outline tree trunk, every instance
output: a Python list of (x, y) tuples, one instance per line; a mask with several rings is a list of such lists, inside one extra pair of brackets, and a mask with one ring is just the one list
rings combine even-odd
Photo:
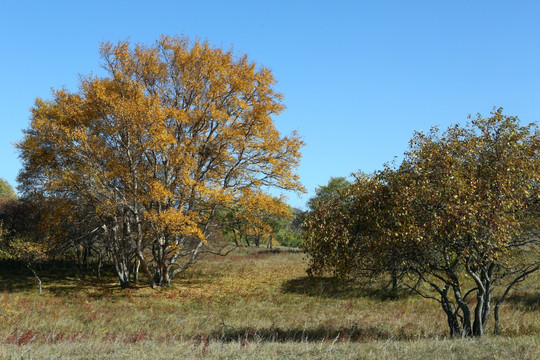
[(526, 276), (540, 269), (540, 264), (535, 265), (526, 268), (516, 277), (508, 284), (502, 296), (496, 302), (494, 310), (494, 322), (495, 320), (494, 329), (494, 334), (498, 335), (499, 329), (499, 309), (502, 304), (505, 300), (513, 286), (524, 280)]
[(484, 298), (484, 307), (482, 313), (482, 320), (481, 318), (483, 330), (485, 327), (489, 318), (490, 310), (491, 312), (492, 295), (492, 291), (490, 283), (486, 283), (486, 292)]
[(166, 265), (165, 261), (162, 261), (160, 265), (160, 280), (159, 284), (162, 286), (169, 286), (171, 281), (169, 274), (169, 270), (167, 265)]
[(456, 337), (461, 335), (461, 328), (457, 318), (457, 314), (453, 310), (452, 306), (446, 294), (448, 289), (446, 287), (442, 293), (441, 291), (441, 304), (443, 309), (447, 316), (447, 320), (449, 327), (451, 337)]
[(460, 336), (462, 332), (456, 315), (452, 311), (448, 311), (447, 313), (446, 311), (447, 316), (447, 320), (449, 327), (450, 331), (450, 335), (452, 338)]
[(88, 270), (89, 265), (88, 264), (88, 259), (89, 251), (87, 246), (84, 246), (83, 249), (83, 265), (86, 270)]
[(154, 278), (151, 273), (145, 260), (140, 251), (138, 251), (137, 254), (138, 259), (142, 268), (148, 279), (150, 287), (154, 289), (156, 288), (156, 283)]
[(141, 223), (137, 209), (134, 213), (135, 219), (137, 226), (137, 237), (136, 248), (137, 246), (136, 254), (138, 263), (142, 266), (143, 271), (146, 275), (150, 286), (154, 289), (156, 288), (156, 284), (154, 278), (151, 273), (145, 260), (142, 253), (143, 245), (143, 232)]
[(123, 259), (119, 259), (115, 261), (115, 266), (119, 279), (119, 281), (121, 288), (126, 288), (130, 286), (130, 277), (129, 264)]
[(81, 268), (82, 270), (81, 251), (81, 246), (80, 244), (76, 246), (76, 253), (77, 261), (77, 265), (80, 271)]
[(115, 266), (119, 279), (120, 285), (122, 288), (126, 288), (130, 286), (130, 280), (129, 257), (126, 253), (125, 245), (118, 237), (118, 233), (116, 230), (115, 233), (116, 241), (115, 252), (113, 256), (115, 260)]
[(97, 277), (99, 280), (101, 276), (102, 260), (102, 254), (100, 250), (98, 253), (98, 260), (97, 273)]
[(471, 320), (471, 315), (470, 310), (468, 306), (465, 302), (461, 294), (459, 283), (453, 287), (454, 295), (458, 306), (462, 313), (461, 326), (461, 335), (464, 337), (469, 337), (472, 335)]
[(392, 286), (391, 290), (392, 292), (396, 292), (398, 289), (398, 277), (396, 269), (392, 269), (391, 272), (391, 278)]
[(137, 256), (134, 261), (133, 270), (133, 276), (134, 280), (133, 280), (135, 284), (138, 284), (139, 280), (139, 275), (140, 261), (138, 257), (139, 256)]
[(126, 278), (125, 273), (123, 277), (119, 277), (119, 283), (122, 289), (125, 289), (130, 287), (130, 282), (129, 278)]
[(38, 276), (37, 274), (31, 266), (31, 263), (27, 263), (27, 265), (28, 269), (32, 272), (38, 283), (39, 290), (39, 294), (42, 294), (42, 284), (41, 280)]
[(467, 266), (467, 271), (471, 276), (475, 282), (477, 287), (477, 303), (475, 309), (473, 327), (473, 336), (478, 337), (482, 337), (484, 334), (484, 324), (483, 320), (485, 317), (487, 321), (487, 312), (485, 315), (486, 298), (487, 292), (486, 284), (489, 284), (488, 278), (485, 269), (481, 269), (479, 273), (468, 267)]
[(236, 230), (233, 230), (233, 239), (235, 243), (235, 244), (238, 248), (240, 246), (238, 241), (237, 236)]
[(477, 304), (475, 308), (475, 316), (473, 326), (473, 335), (477, 337), (479, 337), (483, 336), (484, 332), (482, 321), (482, 314), (485, 302), (484, 301), (484, 293), (480, 291), (479, 290), (477, 297)]

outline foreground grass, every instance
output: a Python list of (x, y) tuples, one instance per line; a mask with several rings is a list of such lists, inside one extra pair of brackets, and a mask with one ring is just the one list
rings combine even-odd
[(521, 288), (501, 310), (501, 336), (474, 340), (444, 340), (448, 332), (444, 317), (437, 303), (410, 294), (390, 295), (380, 290), (381, 284), (363, 285), (339, 282), (324, 278), (307, 279), (302, 253), (285, 253), (261, 252), (255, 249), (243, 249), (228, 256), (207, 258), (166, 289), (152, 290), (143, 285), (126, 290), (119, 289), (112, 276), (100, 282), (93, 278), (82, 279), (68, 276), (44, 279), (44, 295), (38, 295), (33, 278), (6, 272), (0, 273), (0, 358), (132, 358), (194, 358), (207, 356), (213, 358), (438, 358), (452, 359), (473, 358), (538, 358), (540, 329), (539, 288), (538, 275)]
[(9, 345), (0, 347), (0, 359), (26, 359), (41, 358), (76, 359), (197, 359), (205, 358), (218, 359), (351, 359), (441, 359), (449, 360), (458, 359), (537, 359), (540, 352), (540, 346), (537, 336), (506, 338), (487, 337), (481, 340), (441, 340), (437, 339), (412, 341), (374, 341), (366, 343), (344, 342), (303, 342), (299, 343), (289, 342), (282, 343), (278, 342), (254, 341), (248, 344), (240, 342), (211, 342), (206, 345), (189, 342), (159, 343), (148, 341), (128, 345), (117, 342), (84, 342), (31, 345), (23, 346)]

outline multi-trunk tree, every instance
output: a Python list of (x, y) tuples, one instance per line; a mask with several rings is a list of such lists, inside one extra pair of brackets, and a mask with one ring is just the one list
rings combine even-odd
[(338, 210), (330, 210), (319, 224), (311, 224), (308, 251), (312, 251), (312, 269), (329, 269), (343, 273), (353, 273), (369, 265), (375, 269), (398, 273), (405, 273), (414, 278), (414, 285), (419, 278), (424, 286), (413, 288), (424, 296), (437, 300), (446, 314), (451, 335), (482, 336), (493, 307), (496, 332), (498, 328), (498, 310), (512, 288), (530, 274), (540, 268), (540, 248), (538, 203), (540, 194), (540, 134), (535, 124), (521, 125), (518, 118), (503, 115), (500, 108), (486, 118), (479, 116), (471, 119), (467, 126), (454, 126), (442, 133), (434, 127), (428, 134), (418, 133), (414, 136), (400, 166), (396, 168), (388, 166), (367, 182), (363, 178), (353, 184), (351, 193), (347, 195), (351, 204), (344, 207), (337, 202), (333, 204)]
[(249, 61), (246, 56), (237, 57), (231, 52), (212, 47), (207, 43), (176, 37), (163, 37), (151, 46), (137, 45), (133, 47), (127, 42), (106, 43), (100, 48), (106, 77), (89, 76), (81, 79), (79, 92), (55, 91), (51, 100), (37, 99), (32, 112), (32, 121), (23, 141), (18, 146), (24, 166), (19, 178), (21, 192), (29, 198), (34, 194), (77, 206), (97, 227), (86, 229), (88, 233), (99, 233), (113, 257), (121, 285), (129, 286), (131, 263), (135, 262), (147, 276), (151, 286), (168, 284), (174, 276), (195, 262), (211, 235), (216, 232), (214, 218), (218, 208), (238, 206), (251, 209), (255, 206), (266, 206), (267, 211), (283, 212), (263, 190), (269, 187), (298, 191), (303, 190), (294, 171), (299, 161), (302, 142), (297, 135), (281, 136), (271, 117), (283, 111), (282, 96), (273, 90), (274, 79), (270, 71)]
[[(500, 108), (487, 118), (473, 117), (467, 127), (454, 126), (442, 133), (435, 129), (427, 134), (417, 134), (411, 142), (411, 147), (400, 167), (391, 175), (381, 174), (383, 179), (387, 179), (393, 191), (393, 227), (386, 227), (386, 235), (398, 247), (404, 247), (408, 250), (405, 258), (414, 273), (431, 286), (447, 316), (451, 334), (482, 336), (493, 305), (494, 290), (498, 286), (512, 287), (514, 281), (539, 268), (540, 256), (538, 247), (540, 240), (530, 227), (532, 217), (528, 213), (539, 195), (538, 186), (540, 179), (540, 134), (535, 124), (521, 126), (518, 118), (504, 116)], [(469, 295), (477, 298), (473, 306), (468, 301)]]

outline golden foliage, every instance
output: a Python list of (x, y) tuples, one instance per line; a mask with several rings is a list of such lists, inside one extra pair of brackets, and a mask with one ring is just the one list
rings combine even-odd
[[(37, 99), (32, 112), (32, 121), (24, 139), (18, 146), (24, 165), (20, 178), (25, 193), (29, 194), (37, 190), (49, 198), (67, 198), (72, 201), (91, 205), (100, 219), (122, 216), (136, 225), (142, 223), (155, 234), (144, 241), (146, 245), (163, 238), (170, 239), (179, 236), (194, 236), (202, 240), (216, 207), (240, 204), (254, 210), (256, 205), (271, 205), (260, 189), (273, 186), (289, 190), (304, 191), (294, 171), (298, 164), (302, 142), (296, 134), (284, 138), (275, 127), (272, 118), (283, 110), (282, 95), (273, 90), (274, 78), (269, 70), (248, 61), (246, 56), (237, 57), (232, 52), (212, 47), (206, 42), (191, 42), (187, 38), (164, 36), (150, 46), (138, 44), (133, 47), (126, 41), (101, 44), (101, 54), (108, 77), (83, 76), (78, 94), (64, 89), (54, 92), (51, 100)], [(163, 246), (171, 246), (179, 241), (167, 240)], [(269, 210), (283, 211), (271, 206)]]

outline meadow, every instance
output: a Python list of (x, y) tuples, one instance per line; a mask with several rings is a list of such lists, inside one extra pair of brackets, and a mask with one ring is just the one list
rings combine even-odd
[[(501, 334), (496, 336), (489, 334), (480, 339), (448, 339), (448, 330), (444, 315), (437, 302), (403, 291), (394, 294), (384, 289), (386, 279), (365, 283), (341, 281), (326, 277), (307, 278), (306, 273), (307, 262), (303, 253), (287, 249), (239, 248), (226, 257), (208, 256), (167, 287), (153, 290), (143, 283), (124, 290), (120, 289), (112, 272), (106, 273), (99, 279), (88, 271), (82, 271), (72, 266), (60, 266), (54, 270), (42, 269), (43, 294), (39, 295), (35, 280), (27, 268), (3, 264), (0, 273), (0, 359), (60, 358), (85, 359), (167, 359), (171, 358), (260, 359), (400, 359), (539, 359), (540, 350), (540, 276), (536, 273), (519, 287), (501, 309)], [(490, 333), (494, 327), (491, 321), (487, 328)]]

